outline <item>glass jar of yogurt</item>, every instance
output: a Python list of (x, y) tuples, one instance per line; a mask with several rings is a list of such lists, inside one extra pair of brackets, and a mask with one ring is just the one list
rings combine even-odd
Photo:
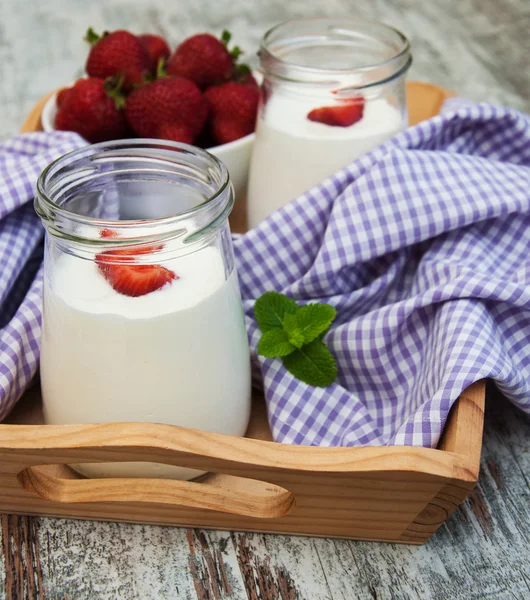
[(402, 33), (383, 24), (351, 18), (326, 18), (295, 19), (278, 25), (264, 34), (259, 53), (261, 70), (263, 74), (262, 96), (250, 169), (248, 197), (248, 217), (251, 228), (258, 224), (272, 212), (406, 127), (408, 119), (406, 110), (405, 77), (412, 60), (408, 41)]
[[(41, 354), (41, 380), (45, 423), (72, 424), (133, 421), (156, 422), (243, 436), (250, 416), (250, 373), (249, 350), (228, 221), (234, 198), (226, 167), (211, 154), (191, 146), (157, 140), (126, 140), (93, 145), (61, 157), (46, 168), (38, 181), (35, 207), (45, 226), (44, 297)], [(152, 463), (92, 463), (72, 466), (87, 477), (147, 477), (192, 478), (201, 473), (194, 470)]]

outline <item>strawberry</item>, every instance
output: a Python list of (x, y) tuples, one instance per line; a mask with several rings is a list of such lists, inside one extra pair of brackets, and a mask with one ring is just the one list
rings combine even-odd
[(192, 80), (201, 88), (226, 81), (230, 78), (233, 68), (233, 57), (224, 43), (212, 35), (207, 33), (192, 36), (180, 44), (167, 62), (167, 74), (185, 77)]
[(124, 113), (120, 108), (124, 100), (119, 93), (119, 89), (112, 89), (112, 81), (106, 82), (102, 79), (96, 78), (79, 79), (63, 98), (57, 112), (55, 119), (55, 128), (59, 130), (65, 130), (77, 132), (88, 141), (92, 143), (122, 138), (128, 136), (128, 128)]
[[(164, 248), (164, 244), (149, 244), (149, 245), (132, 248), (124, 248), (109, 250), (99, 254), (96, 257), (96, 262), (102, 272), (108, 264), (121, 264), (125, 262), (130, 262), (134, 261), (134, 257), (148, 254), (152, 254), (161, 250)], [(103, 238), (115, 238), (119, 237), (116, 231), (109, 229), (104, 229), (100, 231), (100, 236)]]
[(150, 34), (144, 34), (139, 36), (139, 38), (144, 45), (149, 55), (151, 62), (151, 71), (154, 75), (161, 59), (166, 60), (170, 54), (170, 49), (166, 41), (161, 36)]
[(136, 36), (126, 30), (118, 30), (111, 33), (105, 32), (100, 38), (90, 27), (86, 35), (87, 41), (92, 44), (87, 60), (85, 69), (89, 76), (103, 78), (121, 75), (124, 79), (124, 90), (130, 90), (135, 85), (141, 84), (151, 68), (151, 58), (143, 42)]
[(192, 130), (185, 124), (174, 122), (167, 123), (163, 123), (158, 129), (156, 138), (167, 140), (186, 143), (189, 144), (193, 144), (195, 137)]
[(364, 98), (356, 98), (339, 105), (315, 108), (308, 113), (307, 118), (312, 121), (322, 123), (326, 125), (333, 126), (348, 127), (361, 120), (363, 116), (364, 106)]
[(142, 296), (158, 290), (175, 280), (180, 279), (174, 272), (160, 265), (142, 264), (131, 264), (134, 260), (134, 256), (149, 254), (162, 249), (163, 245), (159, 244), (142, 247), (107, 251), (96, 256), (96, 262), (101, 273), (110, 284), (115, 291), (123, 295), (134, 297)]
[[(196, 136), (204, 126), (208, 112), (208, 104), (198, 88), (192, 81), (179, 77), (164, 77), (143, 87), (134, 90), (128, 97), (125, 110), (127, 119), (131, 127), (138, 136), (143, 137), (159, 138), (162, 134), (162, 127), (171, 124), (178, 124), (182, 133), (185, 125), (188, 131), (185, 135), (187, 140)], [(169, 130), (167, 127), (164, 129), (167, 134)], [(176, 132), (173, 127), (171, 135)]]
[(172, 271), (160, 265), (147, 265), (139, 264), (135, 265), (125, 264), (120, 265), (116, 264), (112, 264), (107, 266), (104, 273), (105, 277), (115, 291), (123, 295), (134, 297), (143, 296), (158, 290), (174, 280), (178, 280), (178, 276)]
[(216, 142), (222, 144), (230, 142), (250, 134), (254, 131), (259, 99), (259, 91), (257, 87), (243, 83), (229, 82), (218, 86), (210, 87), (205, 93), (205, 97), (209, 104), (211, 117), (211, 132)]
[(63, 88), (57, 93), (56, 100), (56, 105), (58, 108), (62, 105), (66, 98), (69, 94), (71, 90), (71, 88)]

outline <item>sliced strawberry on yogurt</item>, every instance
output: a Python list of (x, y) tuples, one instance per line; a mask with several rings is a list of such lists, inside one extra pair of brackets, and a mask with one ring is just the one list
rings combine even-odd
[[(134, 261), (134, 257), (143, 255), (152, 254), (161, 250), (164, 248), (164, 244), (149, 244), (149, 245), (132, 248), (126, 248), (109, 250), (99, 254), (96, 257), (96, 262), (98, 265), (111, 263), (115, 264)], [(117, 235), (111, 235), (105, 236), (101, 236), (110, 238), (117, 237)]]
[(348, 127), (354, 124), (362, 119), (364, 110), (364, 98), (357, 98), (334, 106), (327, 106), (315, 108), (308, 113), (307, 118), (312, 121), (324, 124), (329, 126)]
[(134, 256), (150, 254), (160, 250), (165, 246), (158, 244), (135, 248), (129, 248), (110, 250), (96, 255), (96, 262), (101, 273), (116, 292), (127, 296), (136, 297), (145, 295), (158, 290), (175, 280), (179, 279), (178, 275), (172, 271), (160, 265), (142, 264), (133, 264)]
[(124, 264), (109, 263), (104, 266), (103, 273), (105, 277), (115, 291), (120, 294), (132, 297), (139, 297), (153, 292), (159, 290), (167, 284), (180, 278), (174, 272), (160, 265)]

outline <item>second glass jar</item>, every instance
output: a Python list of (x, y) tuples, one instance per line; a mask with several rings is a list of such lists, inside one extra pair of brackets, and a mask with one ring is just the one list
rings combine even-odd
[(265, 34), (259, 53), (261, 70), (263, 74), (262, 97), (250, 170), (248, 197), (248, 217), (250, 227), (257, 225), (272, 212), (406, 127), (408, 122), (405, 91), (405, 75), (411, 63), (410, 46), (405, 36), (395, 29), (379, 23), (350, 18), (307, 18), (282, 23)]

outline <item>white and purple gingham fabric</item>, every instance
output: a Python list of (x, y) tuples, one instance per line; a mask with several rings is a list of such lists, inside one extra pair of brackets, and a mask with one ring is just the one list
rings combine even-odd
[[(401, 444), (435, 446), (453, 400), (471, 383), (486, 377), (494, 379), (505, 395), (522, 409), (530, 413), (530, 116), (494, 106), (450, 101), (442, 115), (407, 130), (295, 200), (248, 233), (234, 239), (255, 375), (261, 374), (274, 438), (279, 442), (318, 445)], [(30, 283), (39, 261), (36, 249), (43, 235), (31, 205), (36, 178), (43, 167), (53, 158), (84, 143), (71, 133), (21, 135), (0, 147), (0, 418), (4, 417), (37, 371), (40, 328), (41, 272)], [(335, 305), (338, 316), (325, 340), (339, 364), (339, 380), (327, 389), (313, 388), (293, 378), (279, 361), (255, 356), (259, 334), (252, 311), (254, 300), (267, 290), (282, 291), (300, 302), (323, 301)]]
[(63, 154), (86, 144), (77, 134), (58, 132), (53, 134), (35, 133), (18, 136), (0, 145), (0, 419), (4, 418), (33, 379), (38, 367), (42, 295), (42, 273), (40, 248), (43, 236), (43, 230), (33, 208), (33, 200), (37, 178), (42, 170), (53, 160)]
[[(504, 394), (523, 410), (530, 413), (530, 116), (487, 104), (473, 104), (455, 100), (446, 104), (443, 114), (403, 132), (270, 216), (263, 224), (235, 240), (240, 280), (254, 364), (260, 367), (274, 440), (286, 443), (329, 446), (399, 444), (435, 447), (452, 403), (468, 385), (483, 378), (493, 378)], [(336, 306), (337, 318), (325, 340), (340, 366), (338, 382), (325, 389), (309, 387), (288, 373), (279, 359), (258, 358), (255, 351), (260, 334), (253, 316), (253, 300), (270, 289), (282, 292), (302, 303), (319, 300)]]

